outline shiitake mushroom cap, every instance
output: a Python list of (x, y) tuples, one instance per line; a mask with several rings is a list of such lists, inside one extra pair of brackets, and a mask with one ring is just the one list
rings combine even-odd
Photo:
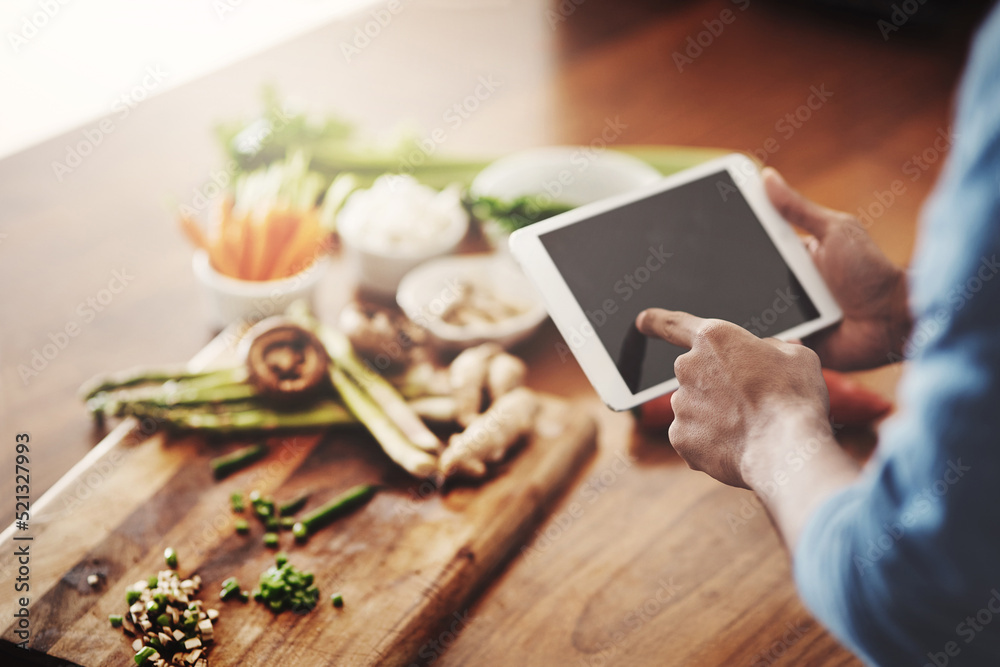
[(313, 332), (283, 317), (272, 317), (261, 321), (247, 331), (242, 348), (243, 360), (248, 370), (249, 380), (261, 393), (274, 398), (291, 398), (309, 395), (327, 383), (329, 358), (323, 345)]

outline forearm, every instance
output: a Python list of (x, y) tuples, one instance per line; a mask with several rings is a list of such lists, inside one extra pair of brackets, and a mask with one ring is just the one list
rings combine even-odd
[(820, 418), (794, 413), (773, 426), (766, 439), (762, 438), (757, 446), (749, 447), (742, 457), (742, 475), (748, 486), (759, 495), (790, 551), (794, 551), (800, 535), (813, 511), (827, 498), (855, 481), (859, 473), (859, 467), (841, 448), (834, 439), (828, 422)]

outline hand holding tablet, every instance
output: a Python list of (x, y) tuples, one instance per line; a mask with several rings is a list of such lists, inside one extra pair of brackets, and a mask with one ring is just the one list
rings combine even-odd
[(800, 338), (837, 322), (842, 314), (795, 232), (775, 210), (766, 196), (755, 162), (735, 153), (664, 179), (636, 192), (589, 204), (515, 232), (510, 239), (511, 251), (542, 295), (548, 311), (593, 386), (610, 408), (622, 411), (677, 388), (672, 363), (686, 348), (640, 335), (634, 324), (639, 312), (654, 307), (733, 322), (761, 337)]

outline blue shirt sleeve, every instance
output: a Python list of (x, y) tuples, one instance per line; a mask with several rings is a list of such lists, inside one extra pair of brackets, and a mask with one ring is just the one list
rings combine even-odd
[(794, 573), (801, 596), (812, 611), (842, 643), (873, 665), (1000, 665), (1000, 274), (1000, 7), (995, 5), (974, 42), (959, 95), (954, 129), (951, 152), (941, 178), (921, 217), (921, 233), (909, 285), (915, 325), (905, 353), (909, 360), (899, 387), (900, 412), (883, 427), (879, 447), (858, 482), (829, 499), (810, 517), (794, 555)]

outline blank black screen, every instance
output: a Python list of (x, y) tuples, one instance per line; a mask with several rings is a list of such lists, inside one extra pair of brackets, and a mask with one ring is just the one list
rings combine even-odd
[(662, 192), (539, 236), (541, 240), (633, 394), (673, 378), (673, 360), (686, 350), (657, 339), (647, 340), (634, 329), (635, 318), (644, 308), (660, 307), (733, 322), (762, 337), (775, 335), (818, 316), (817, 310), (725, 170), (680, 187)]

